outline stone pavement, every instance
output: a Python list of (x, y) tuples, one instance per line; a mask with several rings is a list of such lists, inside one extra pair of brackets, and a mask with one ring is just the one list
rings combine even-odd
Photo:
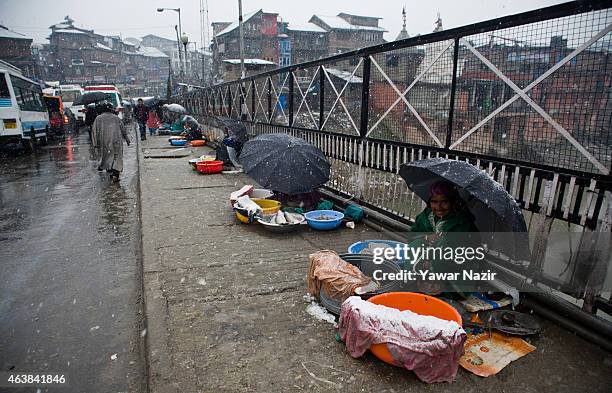
[[(612, 355), (546, 321), (542, 335), (529, 340), (538, 349), (507, 367), (496, 376), (484, 379), (460, 369), (455, 383), (430, 385), (422, 383), (410, 372), (384, 364), (368, 353), (363, 358), (354, 359), (348, 355), (343, 344), (335, 341), (335, 330), (331, 324), (316, 319), (306, 312), (307, 305), (305, 280), (309, 253), (322, 249), (333, 249), (343, 253), (353, 241), (381, 237), (362, 224), (353, 230), (345, 228), (330, 232), (317, 232), (306, 228), (294, 234), (278, 235), (269, 233), (257, 225), (245, 225), (238, 222), (229, 206), (228, 199), (230, 192), (252, 183), (246, 175), (231, 174), (201, 175), (190, 170), (186, 158), (144, 158), (143, 150), (168, 146), (167, 137), (149, 137), (139, 148), (140, 181), (142, 205), (144, 283), (148, 330), (149, 383), (151, 392), (357, 392), (482, 392), (501, 391), (512, 392), (607, 391), (612, 381)], [(207, 148), (194, 148), (190, 157), (197, 157), (211, 150)]]

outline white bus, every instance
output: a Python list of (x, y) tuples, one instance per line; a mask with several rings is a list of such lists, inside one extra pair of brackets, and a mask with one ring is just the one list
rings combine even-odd
[(48, 112), (42, 99), (42, 91), (39, 84), (24, 76), (20, 70), (10, 64), (0, 60), (0, 143), (7, 142), (21, 142), (29, 150), (33, 150), (37, 141), (47, 142), (47, 133), (50, 128)]

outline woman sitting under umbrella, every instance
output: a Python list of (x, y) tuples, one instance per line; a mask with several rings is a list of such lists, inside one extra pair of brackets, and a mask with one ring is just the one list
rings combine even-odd
[(437, 240), (444, 232), (477, 232), (478, 230), (474, 223), (474, 218), (469, 211), (465, 208), (464, 203), (455, 187), (450, 182), (440, 181), (430, 186), (429, 197), (427, 203), (427, 207), (415, 218), (415, 223), (412, 227), (412, 232), (434, 233), (435, 235), (428, 238)]
[[(408, 244), (412, 248), (435, 247), (444, 250), (452, 248), (478, 247), (478, 239), (472, 234), (479, 231), (474, 222), (474, 217), (466, 207), (457, 190), (451, 183), (444, 181), (435, 182), (430, 188), (427, 206), (416, 218), (410, 232), (426, 234)], [(457, 272), (463, 269), (462, 264), (458, 264), (453, 260), (440, 259), (435, 253), (433, 258), (422, 258), (415, 262), (415, 271), (446, 272)], [(429, 281), (429, 285), (421, 288), (429, 292), (436, 292), (440, 287)], [(463, 285), (458, 280), (452, 288), (461, 292)], [(464, 235), (448, 235), (451, 233), (467, 233)], [(470, 268), (474, 268), (473, 264)]]

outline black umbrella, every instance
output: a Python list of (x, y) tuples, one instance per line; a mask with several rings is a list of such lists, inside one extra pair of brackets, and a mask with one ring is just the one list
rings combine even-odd
[(87, 105), (108, 99), (111, 96), (107, 93), (99, 92), (90, 92), (82, 95), (76, 99), (73, 103), (73, 105)]
[(233, 119), (225, 117), (217, 117), (217, 119), (221, 125), (223, 127), (227, 128), (230, 136), (235, 140), (240, 143), (245, 143), (248, 139), (248, 134), (247, 129), (243, 122)]
[(157, 97), (153, 97), (145, 100), (143, 100), (143, 104), (148, 108), (153, 108), (161, 105), (167, 102)]
[(240, 162), (247, 174), (264, 187), (287, 194), (297, 194), (311, 191), (327, 182), (330, 174), (330, 165), (322, 151), (304, 140), (284, 134), (264, 134), (246, 142), (240, 156)]
[[(503, 253), (515, 259), (528, 259), (529, 255), (528, 239), (526, 235), (527, 229), (521, 209), (510, 195), (496, 182), (483, 171), (466, 162), (439, 158), (415, 161), (401, 166), (399, 174), (404, 179), (411, 190), (424, 200), (428, 200), (431, 185), (442, 180), (455, 184), (460, 195), (475, 218), (475, 223), (490, 248)], [(489, 240), (484, 233), (517, 232), (517, 235), (502, 235), (492, 236)]]

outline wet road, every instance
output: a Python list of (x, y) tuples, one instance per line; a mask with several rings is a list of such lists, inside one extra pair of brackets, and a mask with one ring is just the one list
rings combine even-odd
[[(70, 387), (48, 391), (76, 392), (144, 392), (143, 330), (141, 296), (140, 232), (138, 225), (136, 148), (124, 146), (124, 170), (120, 184), (110, 183), (108, 174), (98, 174), (88, 135), (67, 137), (65, 141), (52, 143), (31, 155), (4, 148), (0, 154), (0, 371), (60, 373), (68, 375)], [(35, 392), (36, 388), (7, 391)]]

